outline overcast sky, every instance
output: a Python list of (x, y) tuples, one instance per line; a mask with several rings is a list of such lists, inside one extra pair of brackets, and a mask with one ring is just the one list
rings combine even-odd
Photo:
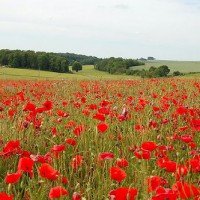
[(71, 52), (102, 57), (108, 57), (113, 56), (117, 57), (134, 58), (153, 56), (159, 59), (190, 60), (200, 60), (200, 0), (0, 0), (0, 48), (48, 51), (57, 52)]

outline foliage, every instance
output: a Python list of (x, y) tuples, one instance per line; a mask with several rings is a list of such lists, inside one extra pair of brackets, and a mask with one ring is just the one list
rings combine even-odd
[(157, 60), (153, 57), (148, 57), (147, 60)]
[(173, 76), (182, 76), (184, 74), (178, 71), (174, 71), (173, 74)]
[(153, 66), (148, 69), (150, 70), (141, 69), (143, 70), (134, 70), (128, 69), (126, 72), (127, 75), (137, 75), (142, 77), (143, 78), (150, 78), (163, 77), (167, 77), (168, 73), (169, 75), (170, 69), (169, 70), (168, 66), (164, 65), (162, 66), (161, 66), (157, 68)]
[(72, 70), (77, 72), (81, 70), (82, 70), (82, 66), (79, 62), (75, 61), (72, 66)]
[(93, 56), (89, 56), (77, 54), (71, 53), (59, 53), (58, 55), (65, 57), (69, 62), (70, 66), (71, 65), (76, 61), (82, 64), (83, 65), (93, 65), (101, 59), (98, 58)]
[(105, 71), (111, 74), (121, 74), (126, 73), (126, 70), (133, 66), (144, 65), (144, 63), (139, 61), (140, 60), (128, 59), (118, 58), (110, 57), (112, 58), (103, 59), (97, 62), (96, 66), (95, 64), (95, 69), (101, 71)]
[(47, 71), (60, 72), (62, 73), (69, 72), (69, 63), (67, 59), (54, 53), (38, 52), (30, 51), (12, 50), (2, 49), (4, 50), (0, 50), (0, 65), (13, 67), (14, 68), (36, 69), (39, 69)]

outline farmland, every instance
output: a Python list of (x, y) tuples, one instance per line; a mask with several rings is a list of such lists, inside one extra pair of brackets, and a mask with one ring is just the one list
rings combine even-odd
[(26, 69), (8, 68), (4, 67), (0, 67), (0, 79), (2, 79), (25, 80), (43, 80), (41, 79), (50, 80), (57, 80), (62, 79), (79, 80), (90, 79), (88, 80), (97, 79), (128, 79), (132, 78), (135, 79), (135, 77), (132, 77), (124, 75), (111, 75), (106, 72), (104, 72), (98, 71), (94, 69), (94, 66), (90, 65), (85, 65), (84, 67), (83, 65), (83, 70), (78, 72), (79, 73), (74, 72), (74, 74), (64, 73), (60, 73), (45, 71), (34, 70)]
[[(0, 199), (11, 200), (28, 200), (67, 199), (78, 200), (82, 199), (93, 200), (138, 200), (142, 199), (160, 200), (199, 199), (200, 195), (199, 175), (200, 169), (200, 154), (199, 150), (200, 140), (200, 112), (199, 105), (200, 81), (192, 79), (170, 79), (106, 80), (99, 77), (99, 72), (95, 75), (96, 71), (91, 75), (93, 80), (82, 79), (87, 70), (79, 74), (81, 80), (76, 79), (62, 80), (0, 80), (0, 99)], [(40, 72), (45, 77), (51, 74), (44, 72)], [(93, 71), (89, 66), (88, 71)]]
[[(47, 71), (43, 71), (27, 69), (9, 68), (7, 67), (0, 67), (0, 79), (24, 80), (59, 80), (63, 79), (68, 80), (95, 80), (100, 79), (121, 80), (138, 79), (138, 77), (134, 76), (128, 76), (124, 74), (115, 75), (117, 74), (112, 75), (106, 72), (95, 70), (93, 65), (83, 65), (83, 70), (78, 72), (79, 73), (74, 72), (74, 74), (64, 73), (51, 72)], [(144, 66), (140, 66), (132, 67), (132, 69), (147, 69), (151, 67), (152, 65), (157, 67), (165, 64), (169, 66), (171, 72), (175, 71), (179, 70), (178, 71), (186, 73), (191, 72), (200, 72), (200, 62), (183, 62), (177, 61), (179, 62), (170, 61), (166, 62), (162, 61), (154, 61), (150, 62), (149, 62)], [(186, 74), (187, 77), (192, 77), (197, 78), (199, 77), (199, 73), (195, 74)], [(192, 66), (189, 69), (188, 66)], [(69, 67), (70, 69), (71, 71), (71, 67)]]
[(148, 69), (152, 66), (158, 67), (162, 65), (166, 65), (170, 68), (171, 72), (178, 71), (179, 71), (183, 73), (196, 72), (200, 72), (200, 62), (198, 61), (178, 61), (162, 60), (157, 60), (153, 61), (146, 61), (144, 66), (131, 67), (133, 68), (131, 69)]

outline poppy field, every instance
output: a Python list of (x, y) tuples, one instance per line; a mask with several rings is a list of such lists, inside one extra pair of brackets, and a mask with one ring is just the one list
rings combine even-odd
[(192, 79), (170, 79), (122, 80), (76, 80), (56, 81), (0, 80), (0, 200), (46, 200), (50, 199), (93, 200), (172, 200), (187, 199), (200, 200), (200, 90), (200, 81)]

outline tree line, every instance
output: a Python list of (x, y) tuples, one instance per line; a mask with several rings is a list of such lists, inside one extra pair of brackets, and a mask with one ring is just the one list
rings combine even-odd
[(94, 67), (95, 67), (96, 70), (103, 71), (107, 72), (111, 74), (121, 74), (126, 73), (126, 70), (133, 66), (145, 65), (144, 64), (144, 63), (138, 60), (130, 59), (116, 58), (112, 57), (110, 58), (102, 59), (97, 62)]
[(18, 50), (13, 50), (4, 49), (0, 50), (0, 65), (7, 66), (15, 68), (37, 69), (48, 71), (59, 72), (64, 73), (69, 72), (69, 61), (64, 57), (58, 55), (54, 53), (39, 52), (29, 51), (31, 50), (26, 51)]
[(65, 57), (69, 62), (70, 65), (74, 65), (72, 64), (76, 61), (80, 63), (82, 65), (94, 65), (100, 60), (102, 59), (92, 56), (88, 56), (79, 54), (69, 53), (58, 53), (58, 55)]
[[(141, 70), (135, 69), (137, 70), (130, 69), (126, 70), (126, 75), (132, 75), (139, 76), (143, 78), (150, 78), (165, 77), (169, 76), (170, 70), (168, 66), (167, 65), (164, 65), (160, 66), (156, 68), (157, 67), (152, 66), (147, 70), (143, 69)], [(183, 76), (184, 74), (178, 71), (174, 71), (171, 76)]]
[(128, 75), (137, 75), (143, 77), (141, 78), (146, 78), (144, 77), (148, 78), (163, 77), (167, 77), (168, 73), (169, 75), (170, 69), (167, 67), (169, 66), (163, 65), (157, 68), (153, 66), (148, 69), (150, 70), (141, 69), (143, 70), (127, 70), (126, 73)]

